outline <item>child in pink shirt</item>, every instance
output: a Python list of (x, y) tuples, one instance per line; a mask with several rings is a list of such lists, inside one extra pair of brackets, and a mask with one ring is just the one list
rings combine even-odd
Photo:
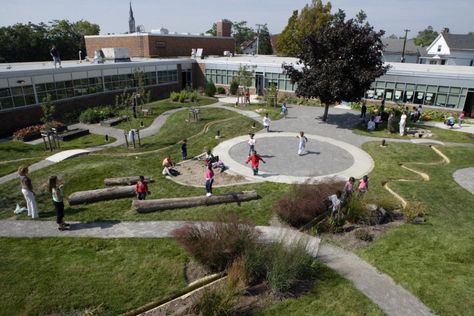
[(361, 197), (362, 196), (363, 196), (368, 189), (368, 176), (366, 175), (360, 180), (358, 189), (359, 191), (358, 195)]
[(206, 170), (205, 175), (206, 182), (205, 183), (206, 192), (206, 196), (211, 196), (212, 194), (212, 186), (214, 179), (214, 173), (212, 167), (212, 163), (209, 163)]

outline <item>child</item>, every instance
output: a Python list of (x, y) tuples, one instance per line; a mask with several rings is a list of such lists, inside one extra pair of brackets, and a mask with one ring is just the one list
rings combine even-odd
[(308, 140), (306, 136), (304, 136), (304, 132), (302, 131), (301, 131), (299, 136), (296, 137), (299, 138), (298, 155), (301, 156), (302, 156), (305, 151), (305, 147)]
[(249, 133), (250, 138), (248, 142), (249, 146), (249, 152), (248, 156), (252, 155), (251, 154), (255, 149), (256, 140), (254, 138), (255, 134), (251, 133), (250, 135)]
[(35, 195), (32, 184), (31, 179), (27, 176), (28, 172), (28, 167), (24, 166), (19, 166), (18, 172), (20, 176), (21, 186), (21, 190), (24, 197), (26, 201), (27, 206), (28, 216), (30, 216), (34, 219), (37, 219), (39, 217), (37, 204), (35, 199)]
[(181, 147), (181, 151), (182, 159), (183, 161), (187, 159), (187, 139), (183, 139), (182, 142)]
[(282, 103), (281, 111), (280, 115), (282, 115), (285, 119), (288, 113), (288, 109), (285, 102)]
[(358, 189), (359, 191), (358, 196), (361, 197), (363, 196), (368, 189), (368, 176), (366, 175), (365, 174), (361, 180), (360, 180)]
[(346, 201), (347, 199), (351, 197), (351, 196), (354, 191), (354, 187), (355, 179), (354, 177), (350, 177), (348, 181), (345, 184), (343, 193), (342, 197), (342, 201)]
[(463, 119), (464, 121), (465, 113), (463, 112), (462, 111), (459, 115), (458, 120), (459, 122), (458, 123), (460, 128), (462, 127)]
[(213, 170), (212, 165), (213, 164), (209, 163), (206, 170), (205, 175), (206, 183), (205, 181), (206, 196), (212, 196), (212, 185), (214, 181), (214, 174)]
[(251, 165), (253, 172), (254, 175), (258, 175), (259, 165), (259, 161), (261, 161), (264, 163), (266, 163), (257, 153), (256, 151), (253, 151), (246, 161), (246, 163), (247, 165), (249, 161), (251, 161)]
[(341, 197), (342, 193), (340, 190), (336, 192), (337, 193), (330, 196), (329, 197), (330, 202), (331, 200), (332, 212), (333, 215), (339, 211), (341, 207)]
[(452, 113), (449, 113), (449, 115), (447, 119), (446, 120), (446, 126), (447, 124), (450, 128), (454, 128), (453, 127), (455, 123), (454, 117), (453, 117)]
[(58, 225), (58, 230), (63, 231), (69, 229), (69, 224), (64, 223), (64, 206), (63, 197), (64, 193), (63, 189), (63, 185), (58, 185), (57, 180), (57, 176), (49, 176), (49, 190), (52, 196), (52, 200), (56, 211), (57, 220), (56, 221)]
[(264, 118), (263, 119), (263, 124), (264, 128), (268, 131), (266, 132), (270, 132), (270, 125), (271, 121), (269, 117), (268, 118), (268, 113), (266, 113)]
[(144, 176), (139, 176), (139, 181), (136, 183), (135, 190), (137, 197), (138, 200), (145, 200), (147, 195), (150, 194), (147, 184), (145, 181), (145, 180)]

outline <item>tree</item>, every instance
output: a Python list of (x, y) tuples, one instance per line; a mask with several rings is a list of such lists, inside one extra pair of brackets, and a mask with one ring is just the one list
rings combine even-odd
[(41, 121), (46, 125), (52, 121), (54, 117), (56, 110), (52, 100), (52, 96), (48, 93), (43, 99), (41, 105), (42, 114)]
[(259, 44), (258, 53), (264, 55), (270, 55), (274, 52), (273, 51), (271, 43), (271, 37), (268, 29), (267, 24), (264, 24), (260, 30), (259, 37), (259, 41), (258, 39)]
[(311, 4), (307, 4), (301, 11), (300, 15), (295, 20), (295, 10), (293, 13), (288, 22), (288, 24), (283, 31), (284, 36), (278, 39), (277, 50), (278, 54), (282, 56), (296, 56), (301, 51), (304, 39), (310, 34), (312, 34), (322, 25), (323, 25), (332, 19), (331, 10), (331, 6), (330, 2), (324, 5), (321, 0), (312, 0)]
[(215, 23), (214, 22), (212, 26), (208, 31), (207, 29), (206, 34), (209, 34), (213, 36), (217, 36), (217, 24)]
[(318, 98), (325, 106), (323, 121), (327, 120), (329, 105), (343, 100), (348, 101), (358, 101), (376, 78), (384, 74), (389, 69), (383, 65), (382, 55), (383, 45), (381, 41), (384, 31), (375, 32), (373, 27), (363, 21), (356, 19), (350, 19), (346, 21), (344, 12), (340, 10), (334, 16), (332, 20), (319, 27), (316, 31), (305, 38), (302, 50), (297, 56), (302, 67), (297, 68), (293, 65), (284, 66), (287, 74), (293, 82), (298, 84), (296, 95), (308, 98)]
[(208, 81), (205, 87), (205, 94), (210, 97), (213, 97), (215, 95), (216, 91), (216, 87), (212, 80)]
[(232, 36), (234, 37), (236, 44), (236, 52), (238, 53), (242, 53), (241, 45), (245, 42), (254, 39), (256, 35), (256, 33), (252, 28), (247, 26), (247, 22), (245, 21), (241, 21), (239, 22), (235, 21), (232, 25)]
[(428, 26), (427, 28), (422, 31), (418, 32), (418, 35), (414, 38), (414, 42), (416, 45), (423, 46), (428, 46), (435, 40), (438, 35), (438, 32), (434, 31), (432, 26)]
[(99, 33), (100, 29), (98, 25), (83, 20), (73, 23), (66, 20), (56, 20), (47, 24), (43, 23), (35, 24), (32, 23), (24, 24), (19, 23), (11, 26), (4, 27), (0, 27), (0, 56), (0, 62), (12, 62), (41, 61), (48, 60), (52, 57), (49, 54), (52, 44), (55, 44), (60, 52), (62, 59), (77, 59), (79, 49), (85, 49), (84, 35), (95, 35)]
[(276, 51), (279, 56), (296, 56), (298, 52), (299, 45), (297, 43), (294, 39), (296, 35), (297, 30), (298, 14), (298, 10), (294, 10), (291, 17), (288, 20), (288, 24), (279, 36), (276, 45)]
[[(254, 71), (250, 70), (249, 66), (245, 65), (239, 65), (239, 70), (236, 75), (233, 79), (232, 81), (237, 83), (237, 84), (245, 89), (252, 85), (252, 81), (254, 77)], [(231, 91), (232, 89), (232, 83), (231, 85)], [(243, 94), (242, 97), (243, 99)]]

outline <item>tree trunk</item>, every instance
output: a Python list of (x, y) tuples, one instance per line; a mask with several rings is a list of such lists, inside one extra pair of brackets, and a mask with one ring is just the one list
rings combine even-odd
[[(139, 180), (139, 176), (132, 176), (128, 177), (110, 178), (108, 178), (104, 179), (104, 184), (107, 186), (115, 186), (132, 185), (136, 184)], [(145, 182), (150, 183), (154, 182), (154, 180), (152, 180), (148, 177), (145, 177)]]
[(134, 200), (132, 203), (132, 209), (133, 209), (140, 213), (144, 213), (156, 211), (161, 211), (170, 209), (185, 208), (207, 205), (211, 205), (236, 202), (238, 203), (258, 199), (257, 191), (242, 191), (244, 192), (221, 194), (223, 195), (214, 195), (209, 197), (203, 196), (193, 197), (171, 198), (152, 200)]
[(134, 197), (135, 195), (135, 186), (125, 186), (123, 187), (113, 187), (102, 189), (93, 190), (76, 192), (70, 195), (68, 199), (70, 205), (74, 205), (88, 203), (117, 199), (123, 198)]
[(324, 104), (324, 112), (322, 120), (325, 122), (327, 121), (328, 114), (329, 104)]

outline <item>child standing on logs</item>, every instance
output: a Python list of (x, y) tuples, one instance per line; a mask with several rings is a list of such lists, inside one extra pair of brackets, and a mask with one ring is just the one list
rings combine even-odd
[(57, 219), (56, 221), (58, 225), (58, 230), (63, 231), (69, 229), (69, 224), (64, 223), (64, 206), (63, 197), (64, 193), (63, 189), (63, 185), (58, 185), (57, 176), (49, 176), (49, 190), (52, 196), (52, 200), (55, 208)]
[(145, 200), (147, 195), (151, 193), (150, 192), (149, 190), (146, 182), (144, 176), (139, 176), (139, 181), (136, 183), (135, 190), (137, 197), (138, 200)]
[(253, 175), (255, 176), (258, 175), (259, 166), (259, 162), (261, 161), (264, 163), (266, 163), (257, 153), (256, 151), (253, 151), (246, 161), (246, 163), (247, 165), (250, 160), (251, 162), (251, 166), (253, 171)]
[(212, 163), (208, 163), (207, 166), (206, 172), (205, 173), (205, 177), (206, 181), (205, 183), (206, 195), (207, 197), (212, 196), (212, 185), (214, 181), (214, 174), (212, 166)]

